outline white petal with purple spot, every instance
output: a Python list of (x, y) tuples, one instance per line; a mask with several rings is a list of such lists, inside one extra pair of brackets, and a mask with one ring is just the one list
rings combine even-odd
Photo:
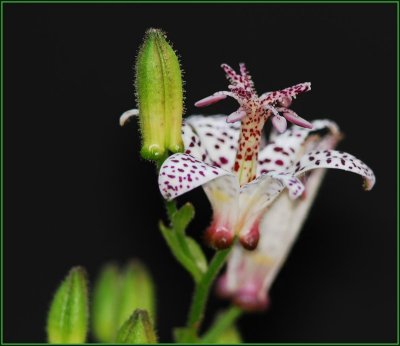
[[(271, 142), (266, 145), (259, 153), (257, 171), (257, 176), (270, 171), (286, 171), (294, 164), (296, 159), (303, 149), (304, 151), (303, 145), (308, 136), (316, 131), (325, 129), (329, 130), (329, 134), (335, 137), (340, 137), (340, 132), (338, 127), (334, 122), (327, 120), (316, 120), (312, 122), (313, 130), (309, 129), (293, 126), (282, 134), (274, 135)], [(319, 139), (322, 140), (326, 135)]]
[(191, 126), (184, 121), (182, 128), (182, 136), (184, 144), (185, 153), (190, 155), (206, 163), (211, 163), (206, 149), (203, 145), (198, 135), (196, 134)]
[(160, 170), (159, 177), (159, 187), (164, 199), (171, 200), (197, 187), (205, 184), (215, 179), (226, 176), (230, 176), (236, 179), (236, 178), (233, 174), (218, 167), (208, 165), (190, 155), (184, 154), (176, 154), (169, 157), (163, 164)]
[(312, 151), (302, 157), (302, 159), (296, 163), (294, 173), (298, 176), (310, 170), (318, 168), (331, 168), (343, 170), (355, 173), (360, 175), (364, 178), (365, 184), (364, 186), (366, 190), (371, 190), (375, 183), (375, 177), (373, 171), (365, 164), (360, 160), (349, 154), (344, 152), (333, 150), (315, 150), (317, 151)]
[[(192, 115), (185, 120), (186, 126), (190, 126), (194, 132), (198, 137), (200, 145), (207, 154), (206, 163), (217, 166), (230, 171), (234, 163), (239, 137), (240, 123), (227, 124), (225, 115), (208, 116), (196, 115)], [(185, 149), (192, 149), (190, 148), (186, 148), (186, 143), (190, 142), (190, 138), (185, 133), (184, 137)]]

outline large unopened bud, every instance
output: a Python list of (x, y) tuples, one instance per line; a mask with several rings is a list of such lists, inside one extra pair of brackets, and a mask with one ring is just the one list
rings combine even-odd
[(88, 326), (88, 292), (86, 271), (81, 267), (73, 267), (65, 279), (58, 288), (55, 294), (49, 310), (47, 324), (47, 334), (49, 343), (61, 343), (65, 344), (72, 343), (85, 343)]
[(183, 145), (181, 135), (181, 131), (183, 108), (183, 99), (182, 76), (178, 58), (171, 46), (167, 41), (164, 33), (158, 29), (149, 29), (146, 33), (144, 40), (139, 52), (136, 63), (136, 77), (135, 82), (138, 108), (143, 142), (141, 152), (142, 157), (153, 160), (159, 160), (164, 154), (166, 150), (176, 153), (183, 151)]

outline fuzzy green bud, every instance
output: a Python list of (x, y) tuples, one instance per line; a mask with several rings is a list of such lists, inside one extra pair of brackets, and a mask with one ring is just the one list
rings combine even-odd
[(146, 310), (137, 309), (121, 327), (118, 332), (116, 342), (119, 343), (140, 344), (155, 343), (157, 342), (157, 338), (150, 318)]
[(116, 333), (118, 329), (117, 318), (120, 295), (120, 277), (119, 268), (113, 264), (107, 264), (102, 270), (95, 284), (93, 292), (92, 315), (91, 319), (92, 321), (92, 329), (94, 336), (99, 342), (106, 343), (113, 342), (115, 339)]
[(67, 276), (57, 289), (51, 304), (47, 322), (47, 334), (49, 343), (84, 343), (86, 339), (88, 323), (88, 292), (87, 277), (85, 269), (78, 266), (71, 269)]
[(158, 161), (164, 156), (168, 150), (175, 153), (183, 151), (183, 144), (181, 134), (183, 107), (183, 95), (182, 76), (178, 58), (171, 46), (167, 41), (164, 33), (158, 29), (149, 29), (145, 35), (144, 41), (139, 51), (136, 63), (136, 76), (135, 83), (140, 122), (142, 137), (142, 145), (141, 154), (144, 158)]
[(135, 309), (146, 309), (150, 314), (151, 319), (155, 320), (155, 301), (154, 286), (150, 275), (145, 267), (138, 260), (131, 260), (122, 271), (114, 264), (107, 264), (101, 271), (94, 287), (92, 310), (92, 323), (93, 335), (97, 341), (104, 343), (114, 342), (118, 330), (121, 326), (130, 316)]
[(121, 326), (129, 317), (135, 309), (142, 309), (147, 310), (152, 320), (155, 321), (155, 292), (153, 283), (150, 274), (143, 264), (137, 261), (131, 261), (126, 267), (122, 275), (120, 296), (119, 309), (117, 319), (118, 326)]

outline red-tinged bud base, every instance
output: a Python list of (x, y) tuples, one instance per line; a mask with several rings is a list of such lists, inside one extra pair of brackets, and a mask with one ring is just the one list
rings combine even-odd
[(260, 296), (259, 290), (256, 285), (251, 284), (247, 284), (247, 285), (243, 287), (238, 291), (236, 292), (233, 300), (234, 304), (238, 306), (245, 311), (251, 312), (264, 311), (268, 308), (270, 303), (269, 298), (267, 295)]
[(248, 232), (240, 237), (240, 242), (245, 249), (250, 250), (254, 250), (257, 246), (260, 238), (259, 225), (259, 221), (256, 221), (253, 225), (249, 232)]
[(214, 222), (207, 230), (205, 234), (205, 239), (207, 244), (212, 247), (219, 250), (225, 249), (229, 248), (232, 244), (233, 243), (234, 235), (233, 231), (228, 228), (224, 226), (219, 226), (215, 227)]

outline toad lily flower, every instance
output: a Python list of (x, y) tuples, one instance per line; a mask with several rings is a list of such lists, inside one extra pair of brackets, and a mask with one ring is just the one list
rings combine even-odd
[[(268, 304), (268, 292), (276, 276), (283, 265), (312, 205), (326, 169), (310, 170), (314, 168), (336, 168), (357, 173), (365, 177), (365, 189), (369, 190), (373, 187), (375, 180), (373, 173), (367, 166), (350, 154), (332, 150), (340, 138), (339, 128), (333, 122), (325, 120), (318, 120), (313, 122), (314, 129), (319, 131), (312, 131), (292, 128), (284, 134), (276, 137), (265, 147), (261, 159), (275, 161), (278, 153), (288, 152), (292, 160), (298, 162), (292, 166), (291, 171), (297, 176), (299, 172), (307, 171), (301, 179), (305, 188), (302, 198), (295, 200), (291, 199), (289, 194), (284, 192), (271, 204), (260, 224), (261, 237), (259, 246), (253, 252), (245, 251), (240, 246), (235, 246), (230, 256), (226, 273), (219, 279), (218, 288), (220, 295), (230, 298), (243, 309), (252, 311), (265, 309)], [(325, 130), (326, 135), (319, 135), (320, 130)], [(286, 172), (280, 168), (274, 168), (278, 171)]]
[[(310, 89), (309, 84), (305, 83), (277, 92), (267, 93), (258, 98), (254, 90), (252, 81), (245, 68), (241, 64), (241, 75), (237, 75), (229, 66), (222, 65), (231, 83), (229, 92), (220, 92), (197, 103), (198, 107), (210, 104), (229, 95), (238, 100), (240, 106), (238, 115), (205, 117), (201, 116), (192, 116), (186, 119), (182, 129), (185, 153), (172, 155), (162, 165), (159, 176), (159, 187), (164, 198), (170, 200), (202, 185), (209, 199), (214, 212), (211, 225), (206, 232), (206, 239), (211, 246), (220, 249), (231, 246), (234, 236), (238, 234), (241, 244), (248, 250), (256, 249), (259, 239), (260, 222), (268, 208), (286, 187), (291, 200), (300, 197), (304, 191), (303, 182), (299, 179), (307, 172), (315, 168), (338, 168), (354, 172), (363, 176), (367, 180), (366, 189), (371, 188), (374, 182), (373, 174), (369, 168), (351, 155), (335, 151), (326, 151), (316, 150), (298, 159), (299, 151), (296, 146), (303, 141), (312, 128), (316, 131), (327, 126), (327, 121), (317, 121), (312, 124), (294, 115), (285, 108), (296, 95)], [(279, 117), (279, 111), (290, 120), (294, 120), (308, 129), (297, 128), (280, 135), (275, 135), (275, 142), (265, 146), (261, 140), (261, 131), (268, 116)], [(240, 124), (232, 120), (240, 120)], [(279, 108), (274, 108), (279, 102)], [(277, 127), (280, 132), (282, 127)]]

